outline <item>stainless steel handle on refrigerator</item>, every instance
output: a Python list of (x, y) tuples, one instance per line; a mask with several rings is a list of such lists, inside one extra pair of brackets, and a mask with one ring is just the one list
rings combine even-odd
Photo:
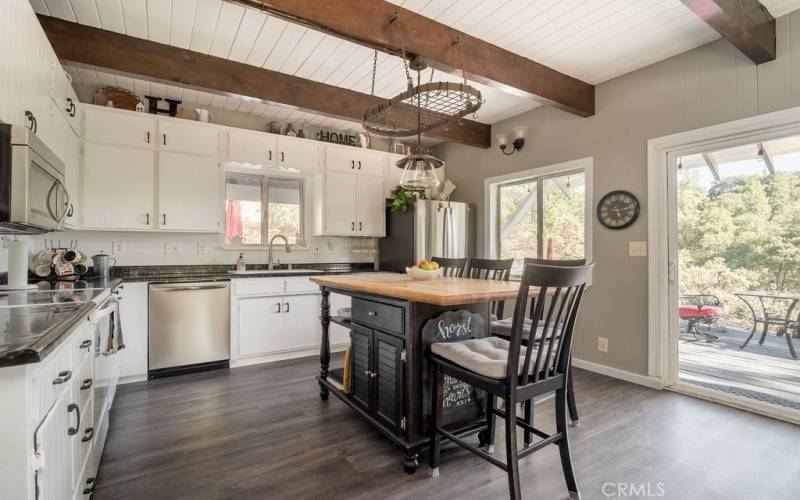
[(154, 291), (161, 292), (171, 292), (186, 291), (209, 290), (226, 288), (227, 285), (208, 285), (206, 286), (190, 286), (182, 287), (158, 288), (154, 287)]

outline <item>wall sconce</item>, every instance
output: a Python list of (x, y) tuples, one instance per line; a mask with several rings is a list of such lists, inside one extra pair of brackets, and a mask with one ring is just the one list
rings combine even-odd
[(508, 146), (506, 137), (504, 135), (500, 135), (497, 137), (497, 141), (502, 152), (506, 155), (510, 155), (517, 151), (519, 151), (523, 148), (525, 144), (525, 140), (521, 137), (517, 137), (511, 144), (513, 148), (510, 152), (507, 152)]

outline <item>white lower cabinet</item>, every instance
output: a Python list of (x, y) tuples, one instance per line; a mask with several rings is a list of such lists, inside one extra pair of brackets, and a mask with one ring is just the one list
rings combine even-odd
[(120, 289), (120, 315), (122, 322), (122, 329), (125, 341), (125, 349), (120, 352), (121, 359), (120, 378), (120, 383), (139, 381), (147, 379), (148, 361), (148, 282), (126, 282)]
[(158, 201), (159, 213), (158, 228), (166, 230), (205, 232), (218, 232), (222, 230), (222, 219), (224, 208), (223, 177), (219, 161), (213, 157), (161, 151), (159, 155), (158, 176)]
[(83, 189), (83, 227), (90, 229), (147, 230), (155, 227), (155, 154), (153, 150), (87, 143), (84, 148)]
[[(260, 278), (236, 279), (232, 281), (231, 350), (231, 367), (261, 362), (318, 354), (321, 340), (321, 325), (319, 319), (319, 312), (321, 297), (318, 286), (305, 277), (299, 278)], [(332, 349), (339, 350), (345, 349), (349, 338), (348, 330), (332, 324), (330, 331)], [(339, 296), (331, 301), (332, 312), (349, 305), (349, 297)]]
[(64, 500), (89, 498), (83, 492), (88, 478), (90, 488), (98, 468), (89, 465), (97, 439), (93, 408), (94, 398), (95, 328), (89, 317), (79, 320), (77, 328), (40, 363), (0, 368), (0, 424), (4, 429), (0, 459), (0, 476), (3, 480), (1, 498), (28, 500)]
[(318, 314), (320, 294), (304, 295), (251, 297), (238, 297), (239, 351), (240, 356), (248, 356), (289, 352), (301, 349), (319, 348), (321, 331), (320, 321), (314, 321)]
[(35, 487), (38, 491), (37, 498), (48, 499), (68, 499), (73, 491), (73, 480), (71, 437), (69, 433), (76, 429), (78, 416), (74, 409), (78, 407), (71, 403), (71, 392), (65, 391), (58, 399), (45, 418), (37, 428), (34, 435)]

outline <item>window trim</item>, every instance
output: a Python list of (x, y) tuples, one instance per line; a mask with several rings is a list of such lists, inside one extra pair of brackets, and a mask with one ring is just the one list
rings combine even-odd
[[(226, 191), (228, 174), (239, 175), (247, 175), (261, 178), (261, 201), (262, 207), (261, 244), (238, 244), (234, 245), (225, 243), (224, 238), (226, 227), (223, 227), (223, 250), (269, 250), (269, 243), (268, 232), (269, 180), (290, 180), (299, 182), (300, 192), (299, 196), (300, 202), (300, 234), (299, 243), (288, 245), (295, 250), (304, 250), (308, 248), (308, 242), (306, 232), (306, 218), (307, 212), (306, 208), (309, 202), (306, 196), (306, 177), (294, 175), (276, 175), (271, 172), (262, 172), (244, 171), (237, 169), (226, 169), (223, 178), (223, 190)], [(224, 200), (227, 201), (227, 193)]]
[[(565, 174), (583, 172), (585, 179), (585, 214), (584, 241), (585, 257), (589, 263), (593, 261), (592, 242), (593, 214), (593, 156), (549, 165), (484, 179), (484, 255), (488, 258), (498, 258), (499, 252), (499, 187), (528, 182), (535, 180), (541, 185), (547, 178), (558, 177)], [(543, 206), (542, 194), (543, 190), (537, 188), (537, 206)], [(541, 216), (537, 222), (538, 235), (542, 234), (543, 219)], [(543, 247), (543, 239), (538, 237), (537, 245)], [(543, 255), (543, 248), (538, 248), (538, 254)]]

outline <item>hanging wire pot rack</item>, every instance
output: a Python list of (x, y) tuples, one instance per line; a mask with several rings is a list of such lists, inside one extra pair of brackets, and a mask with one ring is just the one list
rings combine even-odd
[(363, 123), (364, 128), (371, 133), (384, 136), (412, 136), (462, 118), (477, 111), (482, 103), (481, 92), (464, 83), (438, 81), (416, 85), (387, 101), (379, 102), (369, 107), (364, 114)]

